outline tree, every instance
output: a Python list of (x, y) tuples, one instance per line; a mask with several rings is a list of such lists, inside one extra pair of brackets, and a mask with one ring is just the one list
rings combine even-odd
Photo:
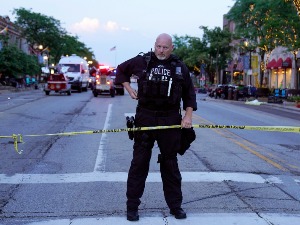
[(180, 37), (173, 35), (175, 48), (174, 53), (182, 59), (192, 72), (193, 71), (197, 75), (202, 71), (198, 68), (205, 68), (205, 73), (208, 74), (209, 82), (214, 83), (215, 75), (218, 83), (220, 81), (219, 76), (219, 71), (227, 66), (226, 62), (230, 57), (230, 45), (232, 34), (227, 30), (223, 30), (219, 27), (210, 30), (206, 27), (202, 26), (199, 28), (203, 29), (204, 33), (202, 40), (200, 38), (188, 36), (188, 35)]
[(227, 60), (231, 59), (230, 52), (231, 48), (230, 45), (232, 38), (232, 34), (226, 29), (222, 30), (219, 26), (209, 30), (206, 26), (200, 26), (200, 29), (203, 29), (204, 33), (203, 38), (204, 43), (208, 43), (207, 49), (207, 53), (209, 58), (210, 63), (209, 72), (210, 75), (209, 79), (211, 83), (214, 83), (215, 77), (217, 83), (224, 83), (224, 79), (221, 79), (219, 74), (220, 70), (224, 70), (227, 66)]
[(86, 57), (90, 59), (94, 59), (94, 55), (90, 48), (87, 48), (84, 43), (83, 43), (79, 41), (77, 36), (72, 36), (65, 34), (64, 34), (58, 39), (60, 40), (58, 43), (58, 48), (54, 50), (52, 55), (53, 55), (55, 62), (58, 62), (61, 56), (75, 54), (82, 57)]
[(48, 53), (50, 54), (50, 60), (56, 65), (62, 55), (68, 55), (75, 54), (82, 57), (87, 57), (91, 59), (96, 61), (94, 58), (94, 54), (91, 49), (86, 47), (85, 44), (79, 41), (77, 36), (73, 36), (69, 35), (65, 29), (61, 27), (60, 21), (48, 16), (38, 13), (33, 12), (24, 8), (20, 8), (18, 9), (14, 9), (14, 14), (16, 14), (16, 25), (20, 26), (22, 36), (27, 40), (33, 50), (35, 45), (43, 45), (43, 47), (48, 49)]
[[(226, 16), (230, 20), (234, 21), (236, 25), (236, 32), (238, 36), (251, 42), (254, 48), (260, 49), (258, 52), (261, 57), (261, 62), (263, 62), (266, 53), (271, 51), (278, 45), (286, 47), (290, 50), (294, 50), (300, 47), (299, 37), (300, 31), (300, 20), (298, 16), (292, 0), (237, 0)], [(261, 67), (260, 74), (260, 85), (262, 85), (263, 77), (263, 67)]]
[(174, 53), (180, 58), (181, 58), (191, 71), (193, 71), (195, 67), (199, 67), (202, 59), (205, 58), (206, 46), (206, 44), (201, 41), (200, 38), (188, 36), (188, 35), (180, 37), (176, 35), (174, 35), (174, 48), (175, 46)]
[(24, 74), (33, 75), (39, 74), (40, 70), (36, 57), (28, 55), (23, 52), (13, 45), (6, 45), (0, 52), (0, 68), (2, 68), (1, 72), (7, 76), (12, 77), (23, 77)]
[(45, 49), (46, 47), (51, 50), (51, 51), (57, 49), (61, 34), (67, 33), (61, 26), (60, 23), (61, 22), (51, 17), (46, 16), (39, 13), (32, 12), (31, 10), (27, 10), (24, 8), (20, 8), (18, 9), (14, 9), (13, 13), (16, 14), (16, 20), (15, 24), (20, 27), (21, 34), (27, 41), (32, 50), (37, 45), (42, 45)]

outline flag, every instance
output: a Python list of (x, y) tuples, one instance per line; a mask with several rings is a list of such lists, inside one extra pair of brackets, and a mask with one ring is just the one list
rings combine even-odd
[(2, 30), (1, 29), (0, 34), (3, 35), (7, 34), (8, 30), (8, 26), (7, 26)]
[(111, 48), (110, 51), (112, 51), (116, 50), (116, 46), (115, 46)]

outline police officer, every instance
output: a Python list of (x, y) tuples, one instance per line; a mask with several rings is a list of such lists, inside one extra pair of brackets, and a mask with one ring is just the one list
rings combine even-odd
[[(174, 48), (171, 35), (163, 33), (157, 37), (154, 47), (155, 51), (137, 56), (124, 62), (117, 67), (116, 82), (122, 83), (132, 99), (138, 100), (135, 118), (135, 126), (140, 127), (161, 126), (180, 125), (184, 128), (191, 128), (192, 124), (192, 112), (197, 109), (196, 98), (195, 93), (188, 69), (175, 55), (171, 54)], [(181, 129), (173, 129), (168, 129), (141, 131), (134, 132), (133, 158), (131, 164), (128, 175), (127, 186), (127, 220), (131, 221), (135, 221), (139, 220), (138, 207), (141, 203), (140, 199), (143, 194), (146, 180), (149, 170), (149, 166), (154, 142), (156, 141), (160, 150), (159, 159), (164, 195), (171, 214), (177, 219), (182, 219), (186, 218), (186, 214), (181, 207), (182, 199), (181, 182), (182, 178), (178, 167), (177, 156), (180, 147), (181, 135)], [(134, 73), (138, 78), (138, 90), (134, 90), (130, 85), (130, 78)], [(185, 113), (183, 118), (180, 111), (181, 104), (182, 100)]]

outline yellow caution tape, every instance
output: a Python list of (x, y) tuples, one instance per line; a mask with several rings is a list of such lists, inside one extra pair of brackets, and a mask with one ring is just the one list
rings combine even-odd
[(193, 125), (194, 128), (214, 128), (223, 129), (221, 128), (228, 129), (239, 129), (250, 130), (267, 131), (286, 132), (291, 132), (300, 133), (300, 127), (288, 126), (245, 126), (227, 125), (204, 125), (198, 124), (200, 125)]
[[(18, 143), (23, 143), (23, 137), (28, 137), (51, 136), (68, 136), (84, 134), (88, 134), (111, 133), (121, 132), (134, 131), (138, 131), (157, 130), (164, 129), (181, 128), (181, 125), (171, 125), (170, 126), (166, 126), (144, 127), (129, 128), (113, 129), (104, 129), (89, 131), (69, 132), (49, 134), (24, 135), (18, 134), (14, 134), (11, 136), (0, 136), (0, 138), (12, 138), (14, 143), (14, 147), (16, 151), (18, 154), (22, 154), (22, 150), (18, 151)], [(251, 130), (266, 131), (285, 132), (289, 132), (300, 133), (300, 127), (288, 126), (248, 126), (226, 125), (211, 125), (199, 124), (195, 124), (191, 126), (194, 128), (223, 129), (234, 129)]]

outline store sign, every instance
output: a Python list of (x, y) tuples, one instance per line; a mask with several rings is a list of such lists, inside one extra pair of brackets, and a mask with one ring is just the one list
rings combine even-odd
[(282, 67), (289, 67), (289, 62), (283, 62), (282, 65)]
[(250, 69), (247, 71), (247, 75), (250, 75), (248, 76), (252, 75), (252, 69)]

